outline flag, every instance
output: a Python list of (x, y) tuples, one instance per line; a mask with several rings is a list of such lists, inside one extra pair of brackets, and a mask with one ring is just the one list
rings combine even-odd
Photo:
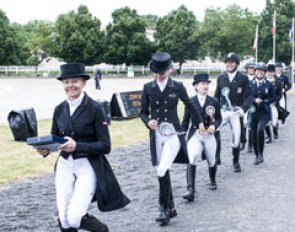
[(273, 22), (272, 27), (272, 35), (275, 36), (276, 32), (276, 13), (274, 12)]
[(258, 44), (258, 24), (256, 27), (255, 35), (252, 48), (253, 51), (256, 51)]
[(294, 20), (292, 20), (291, 28), (289, 32), (289, 35), (290, 43), (293, 43), (294, 39)]

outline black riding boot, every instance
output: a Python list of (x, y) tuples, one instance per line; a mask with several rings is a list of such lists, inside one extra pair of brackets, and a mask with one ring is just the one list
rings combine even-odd
[(78, 232), (78, 230), (74, 228), (72, 228), (64, 229), (61, 224), (59, 220), (58, 219), (58, 224), (60, 228), (60, 231), (63, 232)]
[(109, 232), (108, 226), (98, 220), (97, 218), (91, 215), (90, 215), (87, 214), (83, 216), (81, 220), (80, 228), (86, 230), (93, 232)]
[(239, 162), (240, 151), (239, 147), (237, 148), (232, 148), (233, 160), (233, 171), (236, 172), (241, 172), (241, 168)]
[(262, 163), (264, 160), (263, 154), (264, 148), (264, 144), (265, 140), (264, 131), (259, 131), (258, 134), (258, 148), (257, 146), (258, 154), (257, 159), (258, 163), (256, 164)]
[(252, 138), (253, 146), (255, 157), (253, 164), (255, 165), (259, 164), (258, 159), (258, 139), (259, 141), (258, 136), (258, 132), (254, 132), (253, 134), (252, 132)]
[(274, 139), (278, 139), (279, 137), (278, 130), (278, 126), (277, 126), (273, 127), (273, 129)]
[(187, 192), (183, 197), (183, 199), (185, 199), (189, 201), (194, 201), (195, 185), (196, 167), (196, 165), (194, 165), (188, 164), (187, 167)]
[(209, 179), (210, 177), (209, 189), (214, 190), (218, 189), (217, 188), (216, 180), (215, 179), (217, 170), (217, 166), (216, 163), (213, 167), (209, 167)]
[(217, 145), (215, 158), (217, 166), (218, 165), (222, 164), (221, 163), (221, 159), (220, 155), (221, 151), (221, 142), (220, 135), (220, 131), (215, 131), (214, 135), (216, 140)]
[(272, 137), (270, 129), (270, 126), (266, 126), (265, 131), (267, 135), (266, 145), (267, 144), (273, 143), (272, 142)]
[(172, 190), (172, 186), (170, 181), (171, 192), (170, 190), (170, 204), (169, 206), (170, 212), (169, 214), (170, 218), (176, 217), (177, 215), (177, 211), (175, 207), (173, 195)]
[(252, 144), (252, 131), (250, 130), (248, 130), (248, 141), (247, 150), (248, 152), (252, 152), (253, 151)]
[(241, 151), (245, 149), (245, 146), (247, 142), (246, 133), (246, 128), (244, 127), (243, 118), (242, 116), (240, 119), (241, 130), (240, 143), (240, 149)]
[(160, 222), (160, 226), (164, 226), (167, 225), (170, 220), (170, 207), (169, 209), (170, 204), (171, 190), (170, 182), (170, 178), (169, 169), (164, 176), (158, 178), (159, 182), (160, 189), (159, 194), (159, 201), (160, 209), (159, 207), (160, 212), (159, 216), (156, 219), (156, 221)]

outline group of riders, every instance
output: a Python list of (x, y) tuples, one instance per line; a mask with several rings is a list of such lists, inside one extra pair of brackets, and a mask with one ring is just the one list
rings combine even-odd
[[(239, 71), (240, 59), (235, 53), (228, 53), (224, 60), (226, 71), (216, 79), (216, 88), (213, 96), (208, 96), (210, 79), (208, 74), (194, 74), (192, 85), (196, 92), (195, 96), (189, 98), (183, 84), (171, 78), (172, 59), (170, 54), (165, 52), (159, 52), (153, 55), (150, 65), (150, 69), (155, 74), (155, 79), (145, 84), (142, 93), (140, 117), (150, 132), (150, 141), (152, 164), (157, 167), (159, 186), (159, 209), (160, 213), (156, 220), (162, 226), (167, 225), (171, 218), (175, 217), (177, 213), (173, 199), (170, 176), (170, 170), (172, 163), (187, 163), (187, 193), (182, 197), (188, 201), (194, 201), (195, 189), (195, 181), (197, 169), (197, 163), (203, 160), (207, 160), (209, 173), (209, 189), (213, 190), (217, 189), (216, 176), (217, 166), (221, 164), (221, 130), (226, 130), (225, 125), (230, 124), (233, 168), (233, 172), (241, 172), (240, 153), (243, 149), (254, 153), (253, 165), (261, 165), (264, 161), (264, 145), (270, 143), (279, 138), (279, 119), (283, 124), (289, 113), (287, 109), (287, 91), (291, 89), (291, 84), (288, 76), (284, 75), (282, 63), (268, 64), (261, 62), (250, 62), (245, 65), (246, 75)], [(179, 99), (186, 105), (183, 119), (180, 123), (177, 113), (177, 105)]]

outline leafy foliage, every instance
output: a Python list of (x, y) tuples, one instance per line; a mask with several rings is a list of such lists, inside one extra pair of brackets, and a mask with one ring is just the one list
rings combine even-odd
[(234, 52), (242, 56), (253, 55), (251, 48), (257, 20), (257, 16), (254, 15), (246, 9), (243, 9), (236, 5), (232, 5), (227, 8), (228, 9), (222, 10), (219, 8), (215, 9), (211, 8), (207, 9), (205, 15), (203, 22), (195, 33), (196, 38), (200, 40), (201, 45), (200, 53), (202, 57), (208, 56), (219, 59), (229, 52)]
[(124, 7), (116, 10), (112, 13), (113, 22), (107, 25), (107, 33), (106, 37), (108, 50), (106, 51), (105, 58), (105, 62), (113, 64), (120, 64), (124, 63), (129, 64), (144, 64), (148, 62), (152, 54), (155, 50), (153, 43), (145, 36), (145, 28), (146, 26), (144, 20), (137, 14), (136, 10), (132, 10), (128, 7)]
[(187, 59), (197, 59), (197, 43), (193, 36), (193, 32), (197, 24), (197, 21), (193, 13), (184, 6), (180, 6), (177, 10), (173, 11), (166, 16), (158, 20), (156, 27), (155, 39), (158, 46), (158, 50), (165, 51), (169, 52), (172, 56), (174, 61), (180, 63), (180, 67)]
[(291, 45), (289, 37), (289, 32), (291, 28), (291, 21), (295, 14), (295, 2), (291, 0), (275, 0), (273, 1), (267, 0), (265, 8), (261, 15), (260, 22), (259, 47), (261, 48), (258, 55), (259, 60), (266, 62), (273, 59), (273, 37), (271, 33), (272, 28), (274, 11), (276, 11), (276, 54), (275, 61), (280, 61), (289, 64), (291, 59)]
[(3, 65), (18, 65), (25, 64), (27, 59), (29, 55), (28, 49), (25, 46), (24, 39), (22, 35), (23, 33), (22, 29), (15, 24), (10, 24), (8, 19), (5, 14), (1, 9), (0, 12), (0, 42), (1, 40), (0, 47), (0, 64)]
[(105, 44), (105, 40), (104, 33), (100, 29), (101, 24), (99, 19), (93, 17), (86, 6), (81, 5), (78, 9), (77, 13), (72, 11), (68, 14), (63, 14), (59, 16), (56, 22), (56, 32), (53, 37), (53, 40), (56, 48), (53, 52), (55, 56), (62, 58), (67, 62), (81, 62), (90, 65), (99, 63), (102, 61), (102, 57), (104, 50)]
[(146, 27), (151, 28), (155, 28), (158, 20), (159, 18), (158, 16), (149, 14), (150, 15), (143, 15), (141, 16), (144, 21), (144, 22), (146, 26)]

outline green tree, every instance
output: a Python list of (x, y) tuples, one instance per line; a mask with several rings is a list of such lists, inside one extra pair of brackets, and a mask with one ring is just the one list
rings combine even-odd
[(158, 16), (149, 14), (150, 15), (143, 15), (141, 16), (143, 19), (145, 23), (148, 28), (155, 28), (158, 20), (159, 18)]
[(129, 64), (145, 64), (149, 61), (152, 54), (155, 50), (155, 45), (145, 36), (146, 25), (142, 17), (137, 14), (136, 10), (132, 10), (128, 7), (124, 7), (116, 10), (112, 13), (113, 22), (107, 25), (107, 33), (106, 37), (107, 43), (107, 50), (105, 56), (105, 62), (113, 64), (120, 64), (124, 63)]
[(255, 15), (247, 9), (244, 9), (234, 4), (224, 10), (211, 8), (206, 9), (204, 20), (200, 26), (198, 31), (195, 31), (195, 35), (201, 43), (200, 54), (203, 57), (208, 55), (213, 58), (223, 58), (226, 54), (230, 52), (234, 52), (240, 55), (241, 57), (249, 55), (254, 55), (251, 50), (253, 43), (253, 38), (257, 22), (257, 16)]
[(55, 48), (53, 51), (54, 55), (60, 58), (63, 58), (67, 62), (80, 62), (89, 65), (97, 64), (102, 62), (102, 56), (104, 52), (105, 42), (105, 37), (103, 33), (100, 28), (101, 24), (100, 20), (95, 17), (93, 17), (86, 6), (82, 5), (78, 7), (77, 13), (73, 11), (67, 14), (63, 14), (59, 16), (56, 22), (56, 26), (55, 33), (51, 36), (54, 42)]
[(273, 59), (273, 43), (272, 28), (274, 13), (275, 10), (276, 14), (276, 37), (275, 35), (276, 42), (275, 61), (279, 61), (288, 64), (290, 63), (292, 53), (291, 48), (291, 44), (289, 38), (289, 33), (291, 26), (292, 18), (295, 18), (295, 2), (291, 0), (266, 0), (266, 6), (264, 10), (261, 15), (259, 26), (259, 43), (258, 47), (259, 49), (258, 60), (266, 62)]
[(169, 52), (175, 62), (179, 62), (181, 70), (182, 65), (186, 60), (191, 59), (195, 59), (197, 56), (197, 51), (198, 45), (194, 39), (193, 32), (197, 24), (196, 18), (192, 11), (188, 11), (186, 7), (182, 5), (178, 9), (171, 12), (167, 15), (157, 21), (155, 37), (158, 50)]
[(219, 48), (222, 47), (222, 42), (219, 36), (220, 32), (220, 27), (221, 23), (220, 23), (223, 19), (223, 11), (219, 9), (207, 8), (205, 12), (205, 14), (203, 22), (199, 23), (198, 25), (193, 32), (193, 37), (196, 42), (197, 40), (199, 45), (198, 50), (199, 58), (204, 58), (205, 56), (209, 56), (214, 59), (215, 58), (220, 58), (220, 55)]
[(26, 41), (26, 43), (28, 47), (32, 53), (38, 48), (42, 49), (46, 54), (47, 56), (51, 56), (54, 52), (55, 48), (53, 38), (54, 34), (55, 24), (51, 22), (47, 21), (37, 20), (33, 20), (35, 21), (31, 21), (23, 26), (24, 31), (25, 29), (27, 43)]
[(5, 13), (0, 9), (0, 42), (1, 40), (0, 47), (0, 64), (3, 65), (17, 65), (26, 64), (26, 59), (28, 58), (29, 54), (28, 50), (25, 46), (25, 42), (23, 36), (23, 32), (21, 28), (16, 24), (10, 24), (8, 18), (7, 18)]

